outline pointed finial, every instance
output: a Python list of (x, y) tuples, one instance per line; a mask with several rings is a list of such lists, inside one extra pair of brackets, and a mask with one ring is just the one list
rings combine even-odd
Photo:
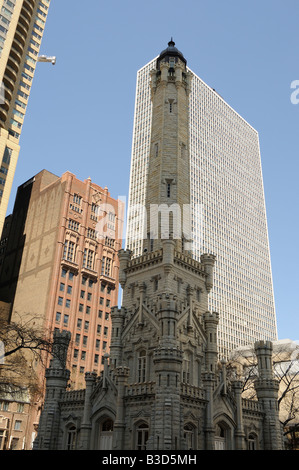
[(168, 44), (168, 45), (173, 47), (174, 45), (175, 47), (175, 42), (173, 41), (173, 37), (171, 37), (171, 40)]

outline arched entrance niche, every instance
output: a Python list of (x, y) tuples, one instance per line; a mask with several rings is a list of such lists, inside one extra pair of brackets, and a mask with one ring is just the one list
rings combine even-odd
[(92, 442), (94, 443), (93, 448), (96, 450), (112, 450), (113, 439), (113, 435), (114, 419), (113, 419), (105, 414), (100, 417), (94, 421), (93, 427), (93, 431)]
[(196, 446), (196, 442), (195, 433), (196, 429), (194, 425), (191, 423), (186, 423), (184, 426), (184, 437), (186, 444), (186, 449), (189, 450), (193, 450), (197, 448)]
[(149, 436), (149, 426), (147, 422), (143, 421), (140, 421), (135, 424), (135, 449), (138, 450), (146, 450), (147, 441)]
[(229, 425), (227, 421), (223, 420), (216, 422), (215, 429), (215, 450), (231, 450), (233, 449), (232, 442), (232, 435), (233, 429), (231, 425)]

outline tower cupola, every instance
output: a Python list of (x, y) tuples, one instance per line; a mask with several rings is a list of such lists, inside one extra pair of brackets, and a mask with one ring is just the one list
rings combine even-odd
[(186, 68), (187, 63), (186, 59), (185, 59), (183, 54), (175, 47), (175, 43), (171, 37), (171, 41), (168, 43), (168, 47), (160, 53), (160, 55), (157, 60), (157, 70), (160, 70), (160, 64), (162, 61), (165, 62), (169, 62), (170, 67), (172, 63), (173, 65), (178, 62), (178, 58), (179, 59), (184, 63)]

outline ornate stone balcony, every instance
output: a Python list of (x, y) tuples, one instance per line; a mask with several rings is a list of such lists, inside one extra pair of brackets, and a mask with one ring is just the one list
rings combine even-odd
[(61, 266), (65, 268), (70, 270), (71, 271), (76, 274), (78, 273), (79, 268), (78, 264), (75, 263), (66, 259), (62, 259), (61, 262)]
[(82, 390), (76, 390), (63, 392), (61, 396), (61, 400), (65, 403), (76, 402), (84, 402), (85, 396), (85, 389), (80, 389)]
[(82, 274), (84, 274), (93, 280), (96, 281), (98, 277), (98, 272), (89, 268), (82, 266), (81, 270)]
[(115, 287), (115, 283), (116, 283), (115, 279), (105, 275), (106, 274), (101, 274), (100, 277), (100, 281), (104, 283), (108, 284), (112, 287)]
[(262, 413), (262, 407), (260, 403), (258, 401), (254, 400), (246, 399), (242, 399), (242, 408), (247, 411), (254, 412)]

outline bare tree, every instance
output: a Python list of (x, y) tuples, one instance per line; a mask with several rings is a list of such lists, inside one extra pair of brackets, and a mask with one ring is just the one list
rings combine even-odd
[[(294, 440), (299, 432), (299, 344), (293, 341), (274, 342), (273, 353), (273, 369), (274, 377), (279, 383), (279, 387), (278, 404), (280, 421), (284, 431), (284, 435), (287, 439), (291, 448), (295, 446)], [(232, 353), (231, 359), (227, 364), (227, 374), (228, 378), (236, 374), (243, 378), (243, 396), (252, 399), (256, 399), (256, 394), (254, 384), (258, 374), (257, 361), (253, 348), (240, 348)]]
[(284, 430), (284, 434), (288, 440), (290, 448), (299, 448), (299, 363), (299, 345), (294, 342), (292, 342), (287, 352), (282, 345), (276, 348), (273, 358), (273, 364), (275, 376), (280, 382), (278, 402), (280, 419)]
[(2, 347), (0, 349), (0, 393), (19, 393), (20, 390), (25, 389), (29, 390), (31, 395), (39, 392), (39, 383), (37, 370), (45, 367), (48, 355), (52, 350), (52, 340), (41, 327), (35, 326), (35, 320), (27, 316), (25, 320), (20, 317), (15, 321), (9, 323), (4, 320), (0, 319), (0, 343)]

